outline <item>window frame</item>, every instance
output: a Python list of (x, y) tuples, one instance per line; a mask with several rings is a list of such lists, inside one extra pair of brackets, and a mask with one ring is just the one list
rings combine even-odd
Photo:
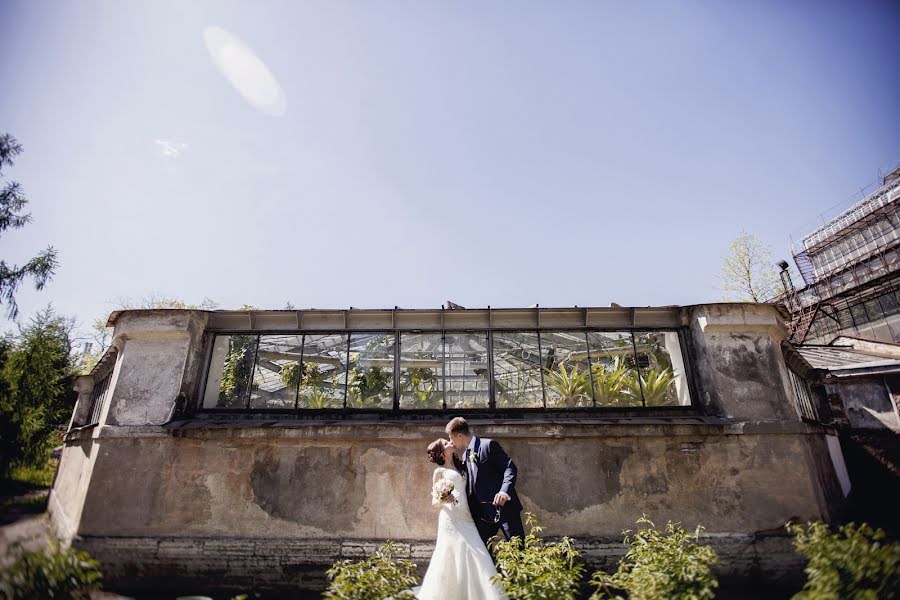
[[(472, 415), (482, 417), (498, 417), (546, 415), (592, 415), (634, 413), (644, 414), (659, 413), (697, 413), (699, 409), (694, 359), (688, 343), (691, 335), (689, 327), (620, 327), (569, 327), (549, 328), (506, 327), (451, 329), (414, 329), (408, 328), (350, 329), (264, 330), (228, 329), (207, 330), (204, 348), (204, 359), (195, 408), (196, 414), (215, 415), (276, 415), (315, 419), (353, 418), (361, 416), (399, 418), (408, 417)], [(547, 332), (580, 333), (628, 332), (634, 341), (634, 334), (640, 332), (654, 333), (677, 332), (690, 404), (657, 407), (639, 406), (616, 407), (595, 405), (580, 407), (497, 407), (494, 386), (493, 333), (519, 333), (528, 331), (540, 334)], [(393, 403), (391, 408), (355, 408), (347, 406), (347, 392), (345, 386), (343, 408), (312, 409), (307, 408), (204, 408), (203, 403), (212, 363), (212, 350), (217, 336), (238, 335), (254, 335), (258, 337), (269, 335), (344, 335), (348, 341), (354, 333), (389, 334), (394, 335)], [(488, 371), (487, 375), (489, 406), (480, 408), (452, 408), (447, 406), (446, 395), (440, 409), (414, 409), (400, 408), (399, 382), (401, 335), (405, 333), (432, 333), (441, 335), (446, 358), (446, 335), (451, 334), (486, 334), (487, 342)], [(542, 380), (542, 394), (546, 396), (545, 385)], [(349, 361), (346, 370), (349, 377)]]

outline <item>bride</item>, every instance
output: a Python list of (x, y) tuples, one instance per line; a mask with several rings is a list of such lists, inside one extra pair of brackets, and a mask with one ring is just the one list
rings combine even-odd
[(461, 460), (455, 455), (453, 446), (449, 440), (439, 439), (429, 445), (427, 450), (430, 461), (438, 465), (433, 473), (433, 484), (441, 483), (444, 490), (452, 486), (452, 490), (443, 500), (433, 497), (431, 505), (440, 507), (436, 545), (428, 568), (421, 586), (413, 589), (418, 600), (497, 600), (506, 598), (498, 586), (489, 581), (497, 572), (487, 548), (481, 538), (471, 515), (466, 496), (466, 485), (463, 475), (465, 468)]

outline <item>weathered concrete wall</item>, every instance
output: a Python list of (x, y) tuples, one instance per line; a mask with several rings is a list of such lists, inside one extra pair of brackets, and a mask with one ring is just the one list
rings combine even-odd
[[(414, 539), (432, 537), (436, 523), (429, 498), (432, 467), (424, 457), (427, 443), (441, 435), (443, 422), (426, 424), (383, 424), (313, 425), (272, 429), (183, 430), (184, 437), (111, 437), (98, 439), (101, 450), (94, 466), (85, 504), (105, 508), (84, 513), (78, 533), (85, 535), (336, 537)], [(807, 427), (728, 435), (728, 425), (670, 424), (634, 425), (492, 425), (484, 433), (501, 440), (521, 468), (518, 490), (524, 503), (550, 530), (563, 535), (615, 535), (632, 525), (642, 511), (661, 521), (677, 518), (691, 528), (700, 522), (711, 531), (757, 531), (780, 527), (789, 517), (814, 518), (823, 515), (817, 496), (816, 467), (808, 462)]]
[[(441, 434), (443, 422), (408, 424), (371, 423), (177, 430), (163, 435), (110, 430), (96, 442), (101, 445), (88, 489), (76, 543), (106, 561), (111, 581), (133, 586), (135, 574), (203, 579), (226, 572), (235, 585), (306, 586), (313, 589), (322, 584), (324, 570), (336, 560), (390, 538), (408, 543), (424, 569), (436, 531), (436, 511), (430, 505), (431, 466), (425, 458), (425, 444)], [(723, 552), (722, 575), (793, 577), (800, 571), (797, 557), (778, 563), (770, 553), (790, 557), (790, 542), (779, 533), (787, 519), (827, 519), (841, 497), (827, 454), (816, 453), (822, 437), (806, 425), (737, 427), (720, 421), (696, 422), (673, 419), (668, 422), (548, 424), (474, 423), (480, 433), (500, 439), (520, 468), (519, 492), (526, 509), (534, 513), (549, 536), (571, 535), (579, 540), (592, 566), (609, 565), (621, 554), (621, 534), (644, 512), (659, 524), (676, 519), (689, 528), (702, 523)], [(758, 540), (758, 532), (775, 532), (766, 543)]]
[(158, 425), (167, 421), (171, 415), (179, 393), (192, 391), (202, 370), (198, 365), (203, 355), (200, 343), (206, 316), (198, 311), (156, 311), (161, 313), (152, 319), (131, 313), (124, 314), (116, 324), (115, 341), (122, 340), (121, 373), (112, 394), (105, 425)]
[(701, 396), (696, 400), (708, 413), (739, 420), (799, 420), (780, 345), (787, 332), (776, 310), (770, 305), (718, 304), (692, 307), (688, 310)]

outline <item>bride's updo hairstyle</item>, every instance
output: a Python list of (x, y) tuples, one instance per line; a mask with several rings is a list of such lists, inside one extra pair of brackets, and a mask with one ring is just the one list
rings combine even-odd
[[(443, 455), (444, 451), (444, 440), (439, 438), (427, 446), (427, 452), (429, 461), (443, 467), (446, 462)], [(453, 458), (454, 467), (461, 473), (463, 473), (465, 469), (463, 462), (454, 453)]]
[(443, 452), (444, 448), (442, 439), (439, 439), (428, 445), (427, 450), (429, 461), (443, 467), (445, 460), (443, 456)]

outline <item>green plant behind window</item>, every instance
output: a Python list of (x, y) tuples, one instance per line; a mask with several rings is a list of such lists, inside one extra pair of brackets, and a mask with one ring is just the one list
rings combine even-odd
[(390, 395), (390, 387), (393, 383), (393, 372), (377, 366), (366, 368), (357, 366), (351, 370), (348, 385), (348, 405), (355, 408), (380, 408), (386, 394)]
[(628, 371), (622, 356), (616, 356), (612, 363), (608, 366), (601, 363), (595, 363), (591, 366), (595, 398), (598, 406), (614, 406), (629, 398), (623, 392), (629, 379)]
[(562, 362), (557, 369), (545, 369), (544, 379), (545, 385), (557, 394), (556, 405), (567, 407), (588, 406), (592, 403), (591, 390), (591, 375), (589, 371), (580, 371), (578, 364), (572, 366), (571, 370), (567, 370), (566, 365)]
[(372, 556), (360, 561), (343, 560), (334, 564), (327, 572), (330, 584), (323, 598), (335, 600), (381, 600), (387, 598), (398, 600), (415, 600), (411, 588), (418, 583), (415, 573), (416, 566), (413, 562), (394, 558), (401, 546), (388, 541)]
[(442, 400), (440, 396), (435, 390), (437, 379), (435, 372), (429, 368), (421, 368), (413, 367), (404, 370), (401, 382), (401, 393), (413, 401), (407, 408), (441, 408)]
[(573, 540), (567, 537), (558, 542), (548, 542), (537, 536), (543, 529), (536, 524), (533, 514), (525, 513), (526, 521), (529, 531), (524, 540), (514, 536), (510, 541), (490, 540), (489, 545), (495, 554), (498, 574), (491, 579), (500, 585), (506, 595), (517, 600), (573, 600), (577, 597), (584, 566), (581, 562), (579, 553), (573, 544)]
[(699, 525), (692, 535), (676, 523), (668, 522), (664, 532), (656, 529), (654, 524), (644, 515), (636, 523), (646, 525), (631, 536), (631, 531), (625, 531), (625, 542), (629, 547), (619, 566), (617, 572), (611, 575), (601, 570), (594, 573), (591, 582), (598, 588), (590, 599), (622, 598), (617, 592), (626, 592), (629, 600), (706, 600), (714, 597), (718, 582), (712, 572), (712, 566), (719, 560), (711, 547), (699, 545), (699, 536), (703, 529)]
[(884, 542), (885, 532), (880, 529), (874, 529), (865, 523), (858, 526), (853, 523), (842, 525), (837, 532), (832, 532), (823, 522), (811, 522), (805, 526), (789, 523), (786, 528), (794, 537), (794, 547), (810, 561), (805, 569), (808, 579), (802, 591), (795, 595), (794, 599), (829, 599), (871, 600), (897, 598), (900, 587), (900, 542)]
[(241, 406), (246, 400), (245, 394), (249, 388), (249, 382), (253, 372), (256, 346), (257, 340), (256, 336), (239, 335), (229, 337), (229, 349), (225, 358), (219, 390), (219, 407), (231, 407), (236, 405)]
[(669, 369), (642, 369), (639, 383), (636, 377), (629, 377), (624, 382), (623, 393), (632, 398), (636, 402), (640, 403), (642, 392), (647, 407), (665, 406), (674, 404), (674, 396), (670, 393), (672, 384), (675, 380), (675, 374)]

